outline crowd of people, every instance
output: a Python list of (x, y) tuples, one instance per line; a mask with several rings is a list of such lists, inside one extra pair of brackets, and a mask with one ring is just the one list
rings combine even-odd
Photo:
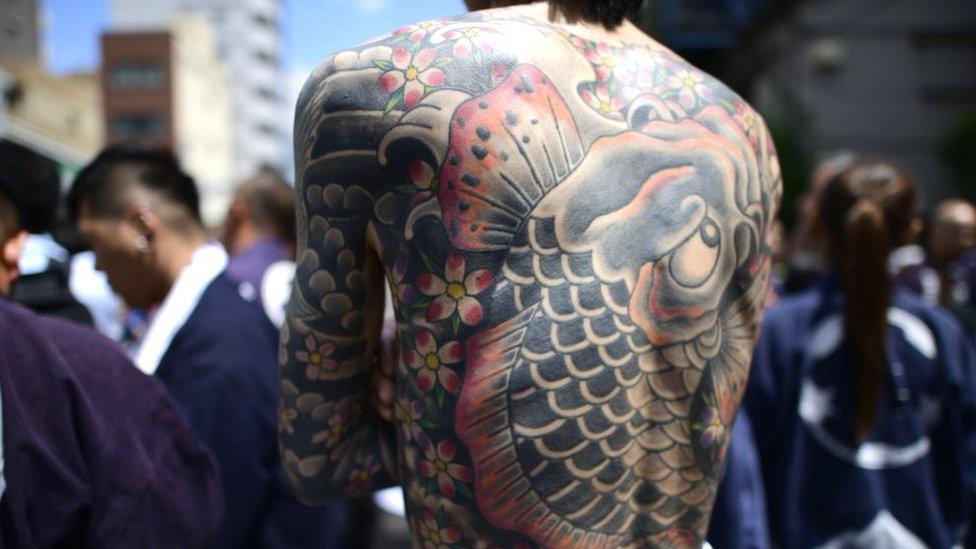
[(729, 453), (729, 465), (711, 528), (716, 547), (803, 547), (812, 539), (828, 541), (837, 547), (949, 547), (955, 545), (973, 522), (976, 464), (976, 329), (972, 323), (976, 224), (976, 210), (971, 203), (957, 198), (935, 205), (927, 221), (921, 218), (920, 190), (907, 174), (888, 163), (860, 160), (848, 153), (828, 159), (816, 170), (801, 206), (797, 232), (783, 243), (796, 247), (780, 252), (768, 308)]
[[(172, 156), (156, 149), (108, 148), (76, 177), (66, 198), (59, 196), (56, 172), (46, 159), (6, 140), (0, 143), (0, 218), (3, 222), (2, 337), (4, 402), (4, 540), (29, 540), (41, 547), (80, 533), (78, 521), (84, 515), (86, 540), (176, 540), (188, 547), (216, 534), (219, 547), (326, 547), (342, 543), (349, 509), (340, 504), (316, 508), (298, 504), (283, 481), (275, 446), (276, 336), (272, 324), (280, 325), (295, 254), (293, 189), (269, 170), (240, 185), (219, 234), (209, 234), (200, 221), (197, 189)], [(843, 154), (824, 162), (814, 174), (793, 234), (779, 240), (766, 316), (743, 407), (737, 419), (709, 536), (715, 547), (790, 547), (810, 538), (840, 538), (860, 524), (873, 522), (895, 547), (947, 546), (970, 523), (976, 475), (976, 206), (959, 198), (937, 204), (923, 223), (916, 184), (895, 166)], [(93, 253), (113, 293), (73, 295), (71, 280), (98, 274), (85, 272), (84, 253)], [(79, 240), (56, 222), (64, 210), (92, 252), (69, 252)], [(107, 336), (138, 351), (129, 359)], [(127, 479), (149, 479), (150, 484), (126, 488)], [(106, 303), (113, 321), (96, 322)], [(30, 507), (47, 509), (43, 517), (31, 514)], [(126, 492), (147, 491), (139, 502)], [(98, 327), (106, 339), (79, 325)]]
[[(21, 146), (4, 140), (0, 145), (0, 202), (3, 206), (5, 278), (3, 308), (4, 479), (2, 538), (16, 546), (50, 546), (73, 539), (94, 547), (109, 539), (112, 546), (202, 546), (210, 540), (218, 547), (324, 547), (339, 543), (342, 506), (307, 507), (294, 499), (280, 469), (277, 448), (277, 334), (294, 267), (293, 189), (273, 171), (261, 172), (238, 188), (220, 235), (212, 234), (201, 224), (197, 186), (168, 152), (143, 148), (108, 148), (76, 176), (66, 197), (59, 196), (60, 182), (52, 162)], [(67, 248), (80, 240), (89, 246), (95, 262), (74, 261)], [(104, 338), (79, 326), (98, 327)], [(60, 211), (68, 226), (58, 226)], [(86, 288), (76, 297), (72, 287)], [(104, 277), (102, 286), (88, 282)]]
[[(21, 145), (0, 139), (0, 388), (2, 419), (0, 458), (0, 547), (359, 547), (374, 535), (370, 493), (374, 471), (415, 466), (438, 513), (413, 511), (411, 527), (431, 547), (458, 545), (464, 525), (444, 526), (449, 498), (467, 496), (490, 523), (520, 526), (518, 546), (541, 535), (508, 507), (521, 498), (492, 497), (492, 490), (521, 483), (491, 469), (492, 462), (531, 446), (549, 451), (532, 472), (533, 478), (576, 450), (546, 448), (546, 437), (568, 421), (518, 425), (520, 439), (510, 449), (465, 423), (498, 403), (471, 393), (468, 381), (486, 373), (457, 374), (449, 368), (478, 345), (495, 350), (470, 364), (487, 369), (511, 354), (515, 332), (438, 345), (431, 332), (441, 320), (455, 337), (490, 316), (474, 298), (504, 274), (471, 267), (456, 249), (439, 265), (422, 252), (389, 264), (390, 291), (380, 301), (362, 289), (383, 275), (348, 242), (374, 247), (381, 238), (371, 226), (343, 232), (367, 192), (350, 183), (348, 193), (331, 179), (297, 191), (269, 168), (239, 185), (219, 229), (204, 226), (197, 185), (168, 151), (135, 145), (109, 146), (75, 176), (64, 193), (54, 164)], [(894, 164), (845, 152), (828, 157), (815, 169), (792, 222), (770, 221), (762, 244), (735, 227), (734, 244), (755, 254), (729, 272), (730, 287), (772, 264), (766, 299), (750, 300), (765, 310), (739, 414), (736, 395), (725, 403), (735, 422), (726, 440), (715, 399), (742, 389), (731, 372), (711, 379), (705, 405), (685, 409), (661, 396), (690, 381), (690, 370), (654, 389), (623, 423), (649, 451), (634, 459), (633, 469), (670, 468), (634, 500), (654, 511), (627, 523), (656, 528), (654, 542), (690, 547), (698, 533), (666, 525), (670, 515), (711, 519), (707, 540), (716, 548), (812, 547), (951, 547), (975, 543), (976, 518), (976, 206), (962, 198), (925, 206), (920, 186)], [(558, 320), (613, 307), (610, 283), (591, 296), (581, 291), (608, 266), (580, 266), (600, 254), (624, 265), (632, 247), (609, 245), (538, 266), (563, 251), (555, 233), (576, 229), (533, 216), (523, 249), (542, 254), (503, 267), (509, 287), (565, 276), (578, 282), (561, 304), (544, 292), (537, 318), (550, 314), (554, 346), (570, 340)], [(645, 98), (646, 133), (621, 142), (621, 150), (657, 131), (655, 147), (686, 131), (697, 148), (716, 143), (715, 163), (688, 155), (687, 167), (661, 169), (637, 194), (653, 204), (699, 167), (719, 178), (739, 160), (725, 110), (711, 108), (670, 127), (679, 107)], [(734, 292), (686, 296), (678, 286), (654, 281), (647, 297), (655, 315), (646, 324), (678, 333), (699, 320), (667, 324), (687, 306), (697, 311), (714, 300), (722, 317)], [(584, 378), (610, 378), (608, 397), (582, 383), (579, 398), (561, 403), (556, 392), (534, 404), (539, 418), (594, 399), (608, 418), (626, 370), (584, 370), (570, 352), (555, 361)], [(695, 239), (696, 249), (655, 258), (685, 280), (702, 278), (700, 265), (727, 228), (701, 221), (675, 248)], [(687, 343), (674, 363), (715, 360), (727, 325), (717, 324), (689, 339), (631, 339), (667, 357)], [(556, 353), (530, 348), (518, 399), (563, 382), (538, 371)], [(484, 162), (495, 122), (483, 124), (445, 164)], [(364, 366), (375, 370), (349, 390), (374, 409), (343, 413), (324, 387), (358, 378)], [(300, 457), (292, 423), (300, 413), (307, 424), (328, 424), (312, 441), (336, 452)], [(506, 110), (504, 124), (539, 120), (490, 95), (466, 107), (474, 127), (482, 111)], [(408, 175), (422, 191), (404, 209), (418, 207), (438, 182), (425, 163), (410, 162)], [(580, 473), (591, 456), (571, 456), (559, 468), (603, 482), (603, 472), (623, 467), (609, 459)], [(512, 97), (552, 85), (530, 69), (514, 68)], [(564, 150), (573, 119), (551, 94), (546, 108)], [(326, 324), (337, 309), (344, 340), (324, 329), (289, 337), (289, 321)], [(445, 419), (419, 413), (424, 404), (456, 397), (467, 396)], [(422, 399), (390, 401), (404, 393), (398, 370), (416, 371)], [(539, 210), (588, 215), (583, 199), (569, 195)], [(350, 425), (366, 416), (390, 429), (349, 441)], [(423, 326), (402, 346), (404, 307), (429, 307), (413, 314)], [(295, 276), (320, 301), (287, 306)], [(587, 317), (575, 350), (618, 335), (598, 333)], [(382, 349), (345, 334), (384, 325)], [(334, 147), (352, 146), (356, 124), (372, 129), (373, 119), (341, 126)], [(683, 215), (712, 199), (707, 190), (674, 203)], [(322, 211), (353, 213), (294, 220), (301, 200)], [(319, 166), (330, 178), (376, 178), (376, 169), (342, 172)], [(497, 323), (505, 328), (523, 322), (521, 289), (514, 289), (514, 317)], [(619, 319), (635, 314), (633, 302), (613, 319), (612, 332), (637, 330)], [(350, 496), (319, 502), (315, 481)], [(660, 431), (644, 429), (634, 411), (662, 417)], [(680, 412), (710, 452), (690, 447)], [(451, 459), (480, 445), (482, 452), (469, 468)], [(584, 520), (599, 498), (570, 509), (569, 518)], [(303, 390), (281, 375), (298, 359)], [(425, 269), (413, 288), (403, 280), (410, 262)], [(721, 480), (716, 488), (698, 468), (716, 462)], [(536, 133), (514, 141), (528, 163)], [(366, 307), (386, 302), (386, 322), (368, 318)], [(381, 465), (350, 449), (361, 443), (386, 462)], [(466, 429), (465, 451), (443, 434)], [(615, 6), (614, 17), (594, 20), (610, 30), (625, 13)], [(615, 361), (609, 344), (591, 352), (603, 362)], [(638, 377), (660, 365), (633, 358)], [(443, 438), (436, 446), (427, 434), (440, 419)], [(484, 196), (482, 202), (501, 211), (507, 198)], [(571, 501), (579, 478), (556, 489)], [(578, 421), (582, 432), (617, 429)], [(397, 57), (368, 69), (398, 70)], [(468, 173), (458, 178), (473, 190), (480, 181)], [(728, 171), (760, 171), (745, 160)], [(668, 231), (685, 222), (677, 217), (658, 226)], [(379, 200), (367, 207), (392, 219)], [(422, 448), (422, 456), (403, 449), (405, 441)], [(613, 155), (613, 147), (593, 145), (598, 154)], [(382, 437), (397, 432), (392, 453)], [(570, 245), (591, 245), (589, 232)], [(410, 122), (433, 132), (444, 125)], [(427, 503), (408, 493), (407, 506)], [(644, 207), (637, 198), (620, 212)], [(549, 345), (548, 331), (531, 344)], [(319, 145), (314, 134), (296, 137)], [(364, 348), (376, 357), (351, 356)], [(465, 120), (450, 125), (460, 135)], [(362, 101), (376, 101), (372, 87)]]

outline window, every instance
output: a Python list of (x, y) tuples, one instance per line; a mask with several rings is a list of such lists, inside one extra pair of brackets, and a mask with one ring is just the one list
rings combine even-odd
[(265, 135), (271, 136), (275, 136), (277, 133), (277, 129), (271, 125), (264, 123), (256, 125), (255, 129), (259, 132)]
[(159, 114), (147, 113), (139, 114), (123, 114), (113, 117), (111, 124), (111, 129), (116, 139), (158, 138), (163, 136), (165, 129), (165, 123), (163, 119)]
[(267, 28), (273, 28), (278, 24), (275, 20), (267, 15), (263, 14), (255, 14), (251, 19), (258, 25)]
[(123, 62), (117, 64), (110, 69), (110, 80), (113, 87), (125, 89), (154, 89), (162, 87), (165, 79), (165, 74), (163, 68), (159, 65), (147, 63)]
[(265, 64), (276, 65), (276, 58), (273, 53), (262, 50), (254, 51), (254, 57)]

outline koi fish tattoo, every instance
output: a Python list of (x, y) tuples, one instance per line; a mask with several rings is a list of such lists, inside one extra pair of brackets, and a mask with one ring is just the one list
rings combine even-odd
[[(294, 291), (281, 341), (280, 441), (286, 470), (304, 500), (359, 494), (397, 483), (404, 485), (414, 540), (426, 546), (696, 546), (702, 542), (760, 323), (769, 270), (768, 232), (782, 191), (774, 148), (762, 120), (740, 98), (663, 47), (595, 43), (554, 27), (497, 11), (421, 23), (330, 58), (310, 78), (299, 101), (296, 125), (299, 255)], [(385, 280), (397, 315), (396, 424), (384, 423), (368, 403), (369, 382), (378, 355)]]

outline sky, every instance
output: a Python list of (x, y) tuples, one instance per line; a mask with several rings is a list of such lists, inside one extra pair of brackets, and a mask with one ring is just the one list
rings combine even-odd
[[(281, 0), (283, 5), (283, 60), (286, 71), (294, 78), (309, 71), (328, 54), (382, 34), (403, 25), (440, 16), (457, 14), (464, 11), (463, 0)], [(41, 0), (45, 31), (44, 45), (49, 69), (60, 74), (75, 71), (96, 69), (98, 64), (98, 36), (111, 23), (110, 0)]]
[[(437, 17), (457, 14), (465, 11), (463, 0), (279, 0), (282, 4), (282, 58), (285, 77), (280, 90), (287, 106), (294, 105), (308, 74), (329, 54), (366, 41), (404, 25)], [(42, 8), (43, 44), (45, 60), (48, 70), (57, 74), (97, 70), (99, 62), (99, 35), (111, 25), (111, 0), (40, 0)]]

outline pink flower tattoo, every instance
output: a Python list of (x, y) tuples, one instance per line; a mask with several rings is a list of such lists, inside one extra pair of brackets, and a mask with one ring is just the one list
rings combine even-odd
[(339, 364), (331, 357), (337, 346), (331, 342), (326, 342), (318, 344), (312, 334), (308, 334), (304, 341), (305, 350), (300, 350), (295, 353), (295, 358), (300, 362), (307, 364), (306, 373), (307, 378), (311, 380), (325, 379), (327, 372), (335, 371)]
[(425, 549), (447, 549), (461, 540), (460, 530), (452, 526), (442, 526), (433, 513), (429, 510), (425, 510), (422, 518), (414, 518), (415, 531), (422, 540)]
[(402, 102), (408, 108), (412, 108), (432, 89), (444, 85), (445, 73), (435, 65), (437, 53), (432, 49), (422, 49), (414, 53), (405, 48), (398, 48), (393, 50), (390, 61), (377, 61), (376, 65), (385, 71), (379, 78), (379, 86), (385, 92), (393, 94), (387, 106), (387, 112)]
[(421, 437), (419, 440), (424, 457), (419, 460), (418, 471), (424, 478), (435, 478), (442, 494), (448, 497), (453, 497), (457, 492), (455, 481), (465, 483), (470, 482), (471, 474), (469, 469), (453, 462), (456, 452), (456, 445), (448, 440), (441, 441), (435, 448), (427, 437)]
[(457, 393), (460, 383), (459, 376), (447, 365), (459, 363), (461, 359), (461, 344), (455, 341), (447, 343), (439, 347), (433, 335), (428, 330), (421, 330), (415, 336), (415, 349), (407, 349), (404, 354), (405, 360), (412, 369), (420, 371), (417, 375), (417, 383), (420, 389), (426, 392), (433, 390), (438, 383), (450, 393)]
[(436, 321), (446, 319), (457, 312), (462, 323), (466, 325), (476, 325), (482, 320), (484, 313), (483, 307), (475, 297), (491, 285), (494, 276), (488, 269), (482, 269), (466, 274), (465, 259), (460, 254), (448, 254), (443, 278), (431, 273), (422, 274), (418, 278), (418, 286), (421, 292), (428, 296), (437, 296), (428, 309), (426, 316), (428, 321)]

